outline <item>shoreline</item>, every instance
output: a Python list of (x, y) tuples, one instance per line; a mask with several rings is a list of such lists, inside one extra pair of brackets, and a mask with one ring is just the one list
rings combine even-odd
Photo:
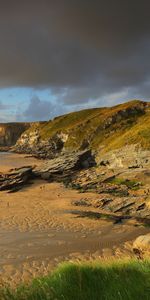
[[(33, 157), (33, 156), (25, 154), (20, 154), (13, 152), (0, 152), (0, 173), (5, 173), (9, 171), (9, 170), (13, 168), (17, 168), (30, 165), (40, 165), (41, 161), (42, 160)], [(2, 154), (2, 159), (1, 157)]]

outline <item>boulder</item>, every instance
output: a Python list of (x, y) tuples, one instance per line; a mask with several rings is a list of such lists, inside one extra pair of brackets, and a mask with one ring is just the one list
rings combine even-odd
[(142, 235), (136, 238), (133, 244), (133, 247), (138, 249), (141, 250), (150, 250), (150, 233), (149, 233), (145, 235)]

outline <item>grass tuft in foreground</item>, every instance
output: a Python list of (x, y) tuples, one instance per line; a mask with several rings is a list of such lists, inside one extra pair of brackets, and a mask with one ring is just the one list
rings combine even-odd
[(112, 263), (106, 262), (103, 263), (99, 262), (78, 264), (66, 263), (61, 265), (52, 275), (34, 280), (28, 287), (27, 285), (18, 287), (14, 292), (9, 289), (3, 290), (0, 299), (11, 300), (84, 300), (137, 300), (141, 299), (146, 300), (150, 300), (150, 261), (138, 261), (133, 260), (129, 261), (117, 261)]

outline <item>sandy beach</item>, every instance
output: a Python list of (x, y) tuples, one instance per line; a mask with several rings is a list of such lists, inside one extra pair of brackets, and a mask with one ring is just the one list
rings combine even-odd
[[(36, 180), (30, 185), (15, 193), (1, 192), (0, 197), (0, 276), (1, 284), (6, 282), (12, 285), (29, 280), (34, 277), (49, 273), (59, 263), (66, 260), (88, 260), (102, 258), (129, 256), (133, 256), (131, 245), (132, 241), (139, 235), (148, 232), (148, 228), (141, 226), (135, 226), (134, 222), (126, 221), (122, 224), (114, 224), (112, 221), (103, 219), (99, 220), (79, 216), (81, 211), (88, 212), (99, 210), (88, 207), (77, 207), (72, 203), (76, 200), (87, 199), (98, 199), (99, 195), (92, 193), (79, 193), (78, 191), (67, 189), (61, 183), (50, 183), (40, 180)], [(6, 172), (9, 168), (19, 167), (27, 165), (37, 165), (42, 163), (33, 157), (28, 158), (23, 155), (13, 154), (1, 154), (0, 159), (0, 172)]]
[(8, 152), (0, 152), (0, 172), (2, 172), (4, 173), (9, 171), (10, 169), (22, 167), (23, 166), (38, 165), (42, 162), (41, 161), (29, 155), (19, 154)]

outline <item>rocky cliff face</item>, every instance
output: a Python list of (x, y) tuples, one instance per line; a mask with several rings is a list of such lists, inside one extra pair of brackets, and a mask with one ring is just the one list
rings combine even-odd
[(40, 127), (46, 123), (43, 122), (41, 123), (37, 122), (32, 125), (31, 129), (28, 130), (23, 133), (13, 148), (15, 152), (32, 154), (36, 157), (41, 158), (53, 158), (58, 154), (59, 154), (63, 147), (64, 143), (64, 136), (62, 135), (56, 134), (52, 137), (48, 139), (45, 140), (41, 138), (40, 133)]
[(110, 169), (117, 169), (127, 168), (131, 169), (146, 168), (150, 168), (150, 150), (145, 150), (140, 147), (138, 146), (140, 145), (126, 145), (126, 146), (119, 149), (114, 150), (110, 151), (104, 155), (97, 158), (97, 161), (98, 165), (105, 166)]
[(0, 147), (2, 147), (11, 146), (15, 144), (20, 137), (23, 132), (27, 130), (30, 126), (30, 124), (28, 123), (9, 123), (5, 124), (1, 123), (0, 126)]

